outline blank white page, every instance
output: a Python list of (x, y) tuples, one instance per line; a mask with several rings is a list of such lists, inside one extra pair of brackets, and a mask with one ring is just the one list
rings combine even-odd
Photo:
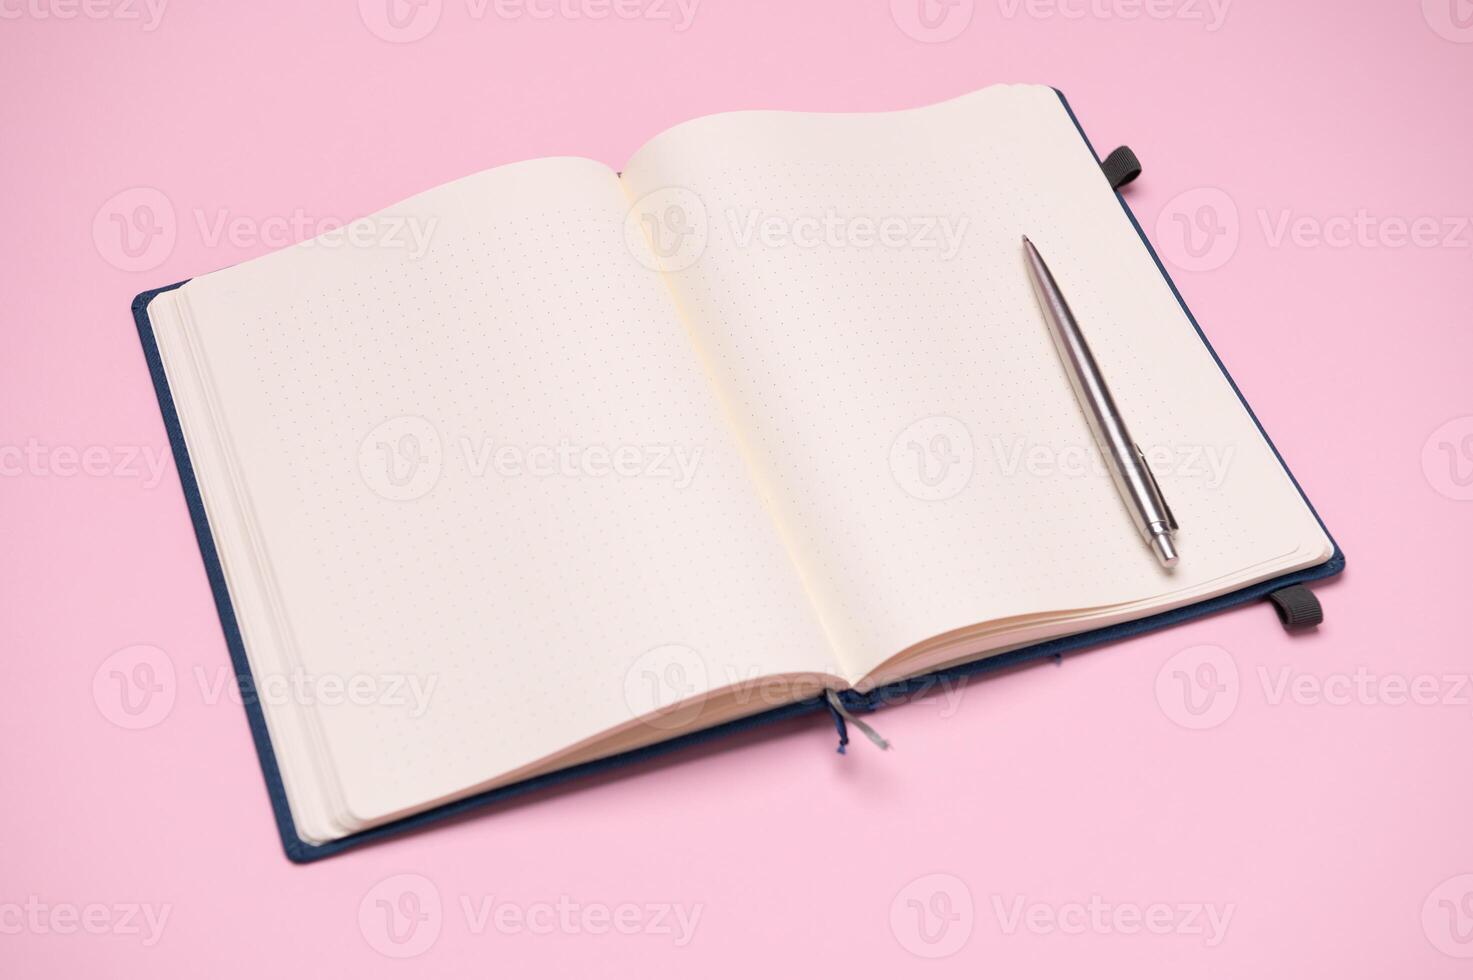
[(265, 704), (299, 831), (319, 841), (458, 794), (586, 741), (670, 700), (770, 674), (826, 670), (833, 659), (783, 545), (765, 512), (665, 284), (625, 243), (626, 201), (612, 170), (588, 161), (560, 158), (500, 168), (427, 192), (367, 221), (433, 221), (428, 250), (305, 243), (196, 280), (155, 302), (155, 322), (257, 679), (296, 670), (313, 677), (416, 679), (432, 693), (419, 714), (414, 703)]
[[(737, 113), (696, 120), (663, 133), (635, 155), (622, 175), (632, 201), (683, 201), (683, 218), (705, 244), (671, 268), (672, 287), (752, 452), (757, 476), (852, 678), (925, 639), (987, 621), (1051, 610), (1076, 610), (1159, 597), (1167, 605), (1328, 558), (1329, 542), (1182, 311), (1054, 92), (1043, 86), (997, 86), (941, 105), (884, 114)], [(1041, 248), (1079, 318), (1137, 441), (1170, 457), (1155, 470), (1182, 524), (1180, 566), (1169, 574), (1151, 560), (1103, 467), (1073, 465), (1096, 451), (1029, 287), (1019, 242), (1025, 233)]]

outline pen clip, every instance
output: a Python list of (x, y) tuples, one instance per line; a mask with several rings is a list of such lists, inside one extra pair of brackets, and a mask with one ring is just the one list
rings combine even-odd
[(1165, 514), (1169, 526), (1172, 531), (1179, 531), (1179, 525), (1170, 506), (1161, 489), (1151, 466), (1137, 443), (1133, 447), (1143, 470), (1149, 479), (1155, 498), (1160, 504)]

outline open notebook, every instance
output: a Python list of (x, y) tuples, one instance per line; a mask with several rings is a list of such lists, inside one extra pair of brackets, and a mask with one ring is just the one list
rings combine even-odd
[[(305, 242), (153, 295), (141, 320), (197, 491), (207, 558), (218, 563), (226, 625), (247, 658), (270, 748), (262, 753), (302, 853), (462, 798), (839, 689), (861, 691), (1022, 647), (1184, 607), (1331, 561), (1335, 548), (1185, 312), (1054, 89), (999, 85), (929, 108), (874, 114), (735, 113), (694, 120), (654, 138), (622, 168), (571, 157), (530, 161), (475, 174), (402, 202), (333, 241)], [(1162, 570), (1138, 536), (1099, 458), (1033, 296), (1019, 244), (1026, 232), (1048, 257), (1181, 524), (1179, 567)], [(392, 247), (400, 227), (428, 230), (423, 249)]]

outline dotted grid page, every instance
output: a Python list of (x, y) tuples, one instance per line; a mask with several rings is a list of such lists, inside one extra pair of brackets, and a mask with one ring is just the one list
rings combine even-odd
[[(734, 113), (686, 123), (655, 138), (625, 167), (623, 181), (639, 207), (673, 218), (696, 240), (669, 268), (673, 289), (755, 459), (756, 474), (851, 678), (921, 641), (990, 620), (1174, 596), (1163, 605), (1327, 558), (1329, 543), (1180, 309), (1053, 91), (1043, 86), (998, 86), (929, 108), (882, 114)], [(1182, 524), (1180, 566), (1170, 574), (1159, 568), (1134, 529), (1101, 461), (1032, 294), (1020, 246), (1027, 233), (1050, 263), (1082, 324), (1136, 438), (1153, 457), (1165, 494)]]
[[(593, 738), (675, 700), (771, 674), (832, 671), (832, 655), (789, 557), (761, 503), (664, 281), (625, 242), (627, 202), (612, 170), (567, 158), (505, 167), (445, 186), (359, 223), (366, 246), (310, 242), (196, 280), (180, 291), (187, 329), (162, 332), (171, 379), (195, 363), (209, 406), (186, 405), (190, 445), (214, 439), (221, 449), (201, 452), (201, 479), (212, 519), (238, 505), (241, 527), (218, 534), (252, 661), (306, 676), (310, 703), (265, 701), (273, 733), (293, 733), (280, 752), (299, 761), (287, 780), (304, 834), (322, 840), (461, 793)], [(395, 220), (430, 228), (422, 255), (377, 239)]]

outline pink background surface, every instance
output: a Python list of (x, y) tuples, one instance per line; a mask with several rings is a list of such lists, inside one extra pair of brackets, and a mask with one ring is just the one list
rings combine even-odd
[[(567, 0), (550, 19), (429, 0), (403, 42), (386, 39), (385, 2), (168, 4), (155, 24), (145, 7), (29, 0), (1, 7), (5, 318), (0, 374), (0, 758), (0, 973), (9, 976), (386, 976), (413, 972), (741, 975), (776, 964), (786, 975), (1467, 976), (1473, 951), (1468, 601), (1473, 540), (1472, 213), (1473, 28), (1465, 0), (1284, 3), (959, 1), (936, 30), (920, 29), (913, 3), (704, 0), (686, 29), (656, 17), (593, 19), (599, 0)], [(241, 707), (201, 686), (228, 657), (176, 476), (141, 464), (168, 447), (127, 307), (134, 293), (265, 252), (263, 241), (211, 242), (207, 227), (223, 214), (259, 231), (291, 217), (350, 218), (482, 167), (562, 152), (620, 162), (651, 134), (692, 116), (736, 108), (875, 110), (931, 103), (994, 82), (1027, 79), (1063, 88), (1101, 150), (1129, 141), (1147, 172), (1128, 196), (1210, 336), (1349, 557), (1351, 570), (1321, 592), (1329, 620), (1314, 636), (1288, 638), (1262, 605), (965, 687), (958, 698), (887, 710), (877, 720), (899, 750), (835, 756), (829, 722), (817, 718), (305, 868), (282, 857)], [(146, 728), (126, 729), (99, 676), (111, 655), (140, 644), (172, 682)], [(388, 936), (378, 899), (422, 898), (419, 926)], [(165, 231), (136, 256), (124, 252), (113, 215)], [(1197, 905), (1231, 916), (1220, 933)], [(634, 934), (597, 927), (623, 914)]]

